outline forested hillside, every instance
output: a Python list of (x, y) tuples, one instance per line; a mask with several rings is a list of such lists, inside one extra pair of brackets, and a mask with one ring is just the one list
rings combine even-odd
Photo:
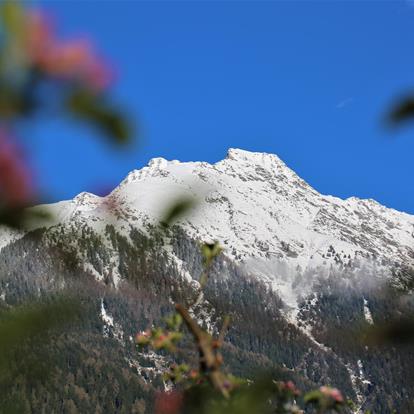
[[(70, 328), (55, 334), (46, 351), (41, 344), (21, 343), (22, 357), (16, 372), (33, 365), (30, 356), (37, 349), (44, 355), (38, 368), (42, 374), (39, 380), (17, 375), (17, 380), (2, 389), (1, 409), (7, 413), (7, 404), (19, 401), (19, 412), (53, 412), (60, 413), (93, 412), (136, 413), (152, 412), (154, 391), (165, 387), (161, 374), (173, 361), (169, 354), (142, 351), (135, 347), (134, 335), (159, 321), (172, 312), (172, 301), (186, 301), (195, 295), (194, 282), (186, 277), (191, 274), (196, 280), (202, 269), (202, 259), (198, 243), (177, 226), (161, 234), (153, 228), (149, 235), (132, 227), (128, 235), (120, 234), (114, 226), (107, 225), (104, 235), (98, 234), (86, 225), (81, 228), (58, 225), (47, 229), (36, 230), (2, 248), (0, 259), (0, 278), (1, 307), (11, 307), (30, 298), (51, 301), (63, 291), (79, 299), (83, 305), (81, 315), (70, 324)], [(364, 284), (360, 282), (361, 271), (334, 269), (317, 279), (316, 293), (302, 298), (296, 322), (290, 319), (289, 310), (281, 298), (250, 271), (223, 255), (214, 263), (202, 302), (196, 311), (208, 322), (207, 329), (215, 331), (223, 315), (231, 315), (232, 321), (223, 352), (228, 370), (241, 377), (252, 378), (269, 371), (278, 379), (292, 379), (304, 390), (323, 384), (335, 385), (359, 405), (376, 413), (410, 412), (409, 400), (413, 400), (414, 390), (409, 380), (414, 353), (410, 347), (398, 349), (361, 345), (360, 334), (372, 321), (368, 319), (364, 308), (368, 302), (371, 319), (376, 322), (413, 309), (400, 305), (397, 296), (391, 301), (388, 286), (374, 287), (368, 280), (377, 276), (365, 274)], [(190, 338), (184, 341), (183, 352), (197, 359)]]

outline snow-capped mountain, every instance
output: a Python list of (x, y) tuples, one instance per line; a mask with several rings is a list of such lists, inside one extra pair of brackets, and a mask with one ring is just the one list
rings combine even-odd
[[(59, 289), (69, 283), (67, 277), (53, 274), (53, 266), (92, 278), (96, 290), (96, 314), (100, 315), (105, 341), (112, 339), (124, 350), (137, 325), (158, 319), (182, 293), (197, 290), (201, 268), (200, 243), (218, 241), (224, 250), (212, 272), (204, 297), (203, 312), (212, 330), (223, 312), (235, 313), (234, 333), (229, 335), (233, 353), (240, 353), (239, 358), (258, 363), (253, 355), (260, 355), (261, 364), (281, 367), (291, 373), (297, 373), (310, 382), (337, 385), (362, 408), (381, 407), (383, 395), (396, 393), (395, 383), (407, 361), (384, 368), (380, 355), (355, 345), (356, 355), (352, 355), (328, 328), (343, 329), (352, 321), (366, 327), (383, 318), (390, 308), (397, 309), (399, 305), (383, 303), (382, 285), (399, 269), (414, 266), (414, 216), (387, 208), (374, 201), (351, 198), (345, 200), (320, 194), (285, 165), (276, 155), (230, 149), (225, 159), (216, 163), (167, 161), (161, 158), (152, 159), (146, 167), (132, 171), (106, 198), (83, 192), (72, 200), (39, 207), (51, 211), (53, 220), (28, 233), (3, 232), (0, 253), (0, 301), (6, 302), (24, 287), (36, 291)], [(192, 207), (167, 230), (156, 231), (172, 204), (180, 200), (193, 201)], [(145, 378), (146, 365), (127, 354), (128, 365)], [(71, 258), (69, 262), (52, 255), (38, 253), (56, 247), (64, 249)], [(24, 272), (24, 284), (16, 282)], [(388, 413), (381, 409), (373, 412)]]
[(393, 262), (414, 262), (414, 216), (384, 207), (372, 199), (365, 200), (352, 197), (345, 200), (320, 194), (288, 168), (276, 155), (250, 152), (237, 149), (230, 149), (226, 158), (216, 163), (167, 161), (161, 158), (152, 159), (144, 169), (132, 171), (108, 197), (100, 198), (89, 193), (82, 193), (73, 200), (58, 203), (50, 208), (57, 213), (57, 220), (62, 222), (76, 218), (85, 220), (102, 217), (106, 212), (108, 203), (114, 203), (122, 218), (135, 226), (159, 222), (169, 205), (181, 198), (193, 198), (196, 205), (179, 223), (188, 234), (199, 240), (217, 240), (226, 248), (225, 254), (238, 261), (254, 258), (270, 259), (275, 258), (293, 262), (303, 268), (329, 264), (335, 259), (328, 254), (330, 245), (341, 254), (338, 258), (345, 264), (355, 256), (382, 259)]
[[(304, 271), (317, 268), (345, 267), (353, 265), (375, 266), (384, 272), (392, 266), (403, 264), (410, 265), (414, 263), (414, 216), (384, 207), (372, 199), (365, 200), (352, 197), (345, 200), (320, 194), (285, 165), (275, 154), (257, 153), (236, 149), (230, 149), (225, 159), (216, 163), (168, 161), (162, 158), (152, 159), (146, 167), (131, 172), (107, 198), (101, 198), (88, 193), (82, 193), (70, 201), (66, 201), (50, 206), (57, 222), (85, 222), (99, 232), (103, 230), (108, 221), (119, 223), (117, 228), (127, 231), (132, 226), (143, 229), (149, 224), (157, 225), (170, 205), (180, 199), (194, 200), (194, 207), (178, 223), (190, 238), (203, 242), (218, 241), (224, 248), (224, 254), (234, 261), (244, 263), (248, 267), (254, 267), (263, 278), (287, 295), (286, 300), (293, 305), (288, 281), (282, 283), (273, 270), (275, 263), (286, 264), (289, 268)], [(111, 205), (116, 211), (115, 218), (111, 211)], [(271, 263), (270, 270), (266, 263)]]

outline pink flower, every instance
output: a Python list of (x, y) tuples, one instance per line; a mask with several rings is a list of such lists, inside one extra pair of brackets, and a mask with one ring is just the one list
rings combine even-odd
[(155, 414), (177, 414), (180, 410), (182, 406), (183, 402), (183, 397), (182, 393), (175, 391), (165, 392), (157, 393), (155, 404)]
[(31, 176), (28, 169), (23, 160), (21, 152), (15, 143), (5, 131), (0, 129), (0, 191), (2, 200), (1, 201), (6, 203), (9, 206), (23, 206), (29, 202), (34, 198), (34, 195)]
[(97, 92), (102, 91), (108, 88), (114, 79), (114, 71), (100, 58), (96, 56), (89, 62), (87, 69), (85, 73), (85, 80), (89, 83), (89, 87)]
[(42, 63), (42, 68), (49, 74), (63, 80), (80, 82), (84, 86), (97, 92), (104, 90), (110, 85), (113, 77), (111, 70), (106, 65), (95, 53), (90, 42), (84, 39), (80, 39), (64, 43), (56, 44), (51, 48)]
[(135, 338), (135, 342), (138, 344), (139, 344), (143, 345), (148, 343), (149, 339), (151, 336), (151, 332), (148, 330), (146, 330), (136, 334)]
[(199, 372), (197, 370), (191, 369), (193, 370), (190, 370), (189, 374), (189, 378), (193, 379), (197, 379), (199, 376)]
[(338, 389), (334, 388), (331, 391), (331, 396), (336, 402), (341, 403), (345, 400), (344, 399), (341, 392)]
[(297, 388), (293, 382), (294, 381), (289, 381), (285, 383), (284, 384), (284, 388), (289, 391), (293, 394), (295, 395), (299, 395), (300, 393), (300, 392)]
[(53, 26), (50, 18), (43, 13), (36, 11), (31, 11), (26, 15), (25, 40), (26, 53), (28, 54), (28, 58), (36, 65), (43, 66), (47, 61), (49, 52), (53, 47), (56, 41), (54, 34)]
[(43, 14), (39, 12), (33, 12), (28, 14), (26, 32), (26, 47), (28, 56), (32, 64), (48, 75), (64, 81), (79, 82), (85, 87), (95, 92), (101, 92), (109, 86), (113, 79), (113, 72), (103, 60), (96, 53), (91, 43), (86, 39), (80, 39), (63, 42), (57, 39), (49, 19)]
[(344, 399), (341, 392), (336, 388), (326, 387), (328, 386), (324, 386), (320, 387), (320, 392), (325, 396), (332, 399), (334, 401), (338, 403), (342, 403), (344, 400)]

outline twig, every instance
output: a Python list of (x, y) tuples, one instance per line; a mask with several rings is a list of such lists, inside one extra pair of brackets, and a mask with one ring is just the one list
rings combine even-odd
[(229, 328), (231, 319), (230, 316), (226, 315), (224, 318), (223, 324), (218, 337), (217, 339), (218, 345), (218, 347), (221, 347), (223, 343), (224, 339), (225, 336)]
[(222, 356), (214, 350), (213, 342), (213, 338), (199, 326), (197, 322), (193, 319), (186, 308), (180, 304), (176, 304), (175, 307), (177, 311), (183, 319), (187, 327), (195, 339), (199, 353), (200, 359), (200, 372), (204, 373), (215, 388), (222, 393), (223, 397), (229, 398), (229, 385), (224, 374), (221, 372), (220, 367), (222, 363)]

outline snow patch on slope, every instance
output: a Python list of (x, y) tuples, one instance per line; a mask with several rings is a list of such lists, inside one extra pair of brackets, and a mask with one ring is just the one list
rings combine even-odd
[(364, 298), (363, 297), (364, 313), (364, 317), (366, 321), (367, 322), (371, 325), (375, 324), (374, 323), (374, 322), (370, 309), (368, 305), (368, 301)]
[(121, 327), (118, 323), (114, 322), (113, 316), (109, 314), (105, 307), (104, 300), (105, 299), (101, 298), (100, 311), (100, 316), (104, 324), (103, 329), (103, 336), (107, 338), (111, 336), (111, 333), (119, 342), (123, 343), (124, 333)]

